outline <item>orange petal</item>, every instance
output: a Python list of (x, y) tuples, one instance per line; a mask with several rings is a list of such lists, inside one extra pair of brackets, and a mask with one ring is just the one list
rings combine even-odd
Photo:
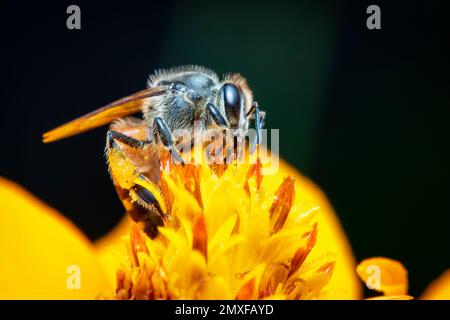
[(255, 280), (256, 279), (252, 278), (243, 285), (235, 298), (237, 300), (250, 300), (255, 298), (256, 292)]
[(139, 265), (139, 253), (143, 253), (148, 254), (148, 248), (146, 244), (146, 239), (144, 234), (143, 233), (142, 229), (144, 229), (138, 224), (134, 224), (131, 230), (130, 237), (130, 242), (135, 265)]
[(286, 176), (294, 176), (296, 183), (296, 195), (294, 204), (301, 204), (307, 202), (311, 202), (320, 206), (318, 217), (318, 235), (317, 242), (309, 255), (311, 259), (323, 256), (330, 252), (335, 253), (337, 257), (334, 270), (326, 289), (325, 299), (358, 299), (362, 296), (361, 291), (362, 287), (355, 271), (356, 262), (353, 256), (352, 250), (340, 223), (330, 203), (322, 191), (311, 181), (280, 159), (280, 165), (278, 174), (264, 176), (263, 183), (265, 187), (271, 192), (275, 192), (278, 187)]
[(407, 271), (401, 263), (395, 260), (380, 257), (363, 260), (357, 267), (357, 272), (360, 277), (366, 284), (368, 288), (379, 292), (383, 292), (385, 295), (392, 296), (397, 296), (406, 295), (408, 290), (408, 284)]
[(19, 186), (1, 177), (0, 180), (0, 299), (93, 299), (105, 289), (106, 282), (96, 256), (95, 249), (86, 237), (70, 222), (55, 211), (44, 204)]
[(307, 240), (306, 246), (303, 246), (298, 249), (297, 250), (292, 258), (289, 270), (288, 277), (289, 277), (296, 272), (303, 263), (315, 245), (317, 240), (317, 224), (316, 222), (313, 226), (313, 230), (304, 236)]
[(278, 232), (283, 226), (285, 222), (292, 207), (295, 197), (295, 178), (291, 176), (287, 176), (284, 180), (280, 186), (275, 194), (274, 200), (270, 209), (270, 217), (272, 221), (272, 226), (273, 233)]
[(422, 295), (421, 299), (430, 300), (450, 300), (450, 269), (444, 273), (437, 279), (430, 284)]
[(194, 250), (198, 250), (205, 258), (207, 261), (207, 250), (208, 246), (207, 235), (207, 231), (205, 219), (203, 215), (200, 215), (196, 218), (194, 226), (193, 244), (192, 246)]

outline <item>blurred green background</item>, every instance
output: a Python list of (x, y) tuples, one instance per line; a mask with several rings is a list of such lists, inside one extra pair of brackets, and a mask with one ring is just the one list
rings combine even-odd
[(115, 99), (143, 88), (147, 77), (154, 69), (187, 64), (205, 65), (219, 73), (240, 72), (247, 78), (258, 102), (267, 112), (267, 128), (280, 128), (280, 152), (282, 157), (312, 179), (325, 191), (339, 216), (358, 260), (372, 256), (386, 256), (403, 261), (410, 273), (411, 294), (418, 296), (428, 284), (450, 266), (449, 170), (448, 129), (450, 93), (449, 88), (448, 31), (445, 2), (405, 1), (377, 1), (382, 13), (382, 30), (366, 29), (366, 6), (376, 3), (361, 1), (255, 2), (169, 1), (158, 3), (79, 3), (82, 13), (82, 30), (69, 32), (65, 26), (67, 1), (56, 4), (31, 4), (25, 12), (18, 3), (5, 1), (1, 4), (0, 21), (3, 46), (0, 124), (3, 147), (0, 174), (18, 182), (69, 217), (93, 239), (105, 234), (121, 217), (123, 210), (108, 176), (103, 154), (106, 128), (50, 145), (42, 145), (39, 140), (42, 132)]

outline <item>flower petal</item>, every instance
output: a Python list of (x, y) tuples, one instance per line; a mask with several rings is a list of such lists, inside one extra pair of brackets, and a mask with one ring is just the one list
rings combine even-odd
[(312, 258), (321, 256), (329, 252), (335, 253), (337, 257), (333, 274), (327, 286), (327, 294), (323, 297), (326, 299), (357, 299), (361, 298), (361, 286), (355, 271), (356, 262), (354, 259), (351, 248), (340, 223), (330, 203), (322, 191), (311, 181), (280, 159), (280, 165), (278, 174), (264, 176), (263, 183), (266, 188), (272, 192), (280, 185), (284, 177), (291, 175), (295, 177), (297, 191), (294, 206), (301, 206), (310, 203), (315, 203), (320, 207), (317, 218), (318, 224), (318, 235), (317, 242), (309, 256)]
[(429, 285), (421, 297), (421, 299), (428, 300), (450, 300), (450, 268), (438, 278)]
[(388, 296), (397, 296), (406, 295), (408, 290), (408, 284), (407, 271), (401, 263), (395, 260), (379, 257), (364, 260), (357, 266), (357, 272), (361, 279), (365, 282), (369, 289), (372, 289), (376, 291), (381, 292)]
[(84, 235), (70, 222), (55, 211), (38, 200), (19, 186), (1, 177), (0, 179), (0, 299), (93, 299), (105, 289), (105, 282), (100, 265), (95, 254), (95, 249)]

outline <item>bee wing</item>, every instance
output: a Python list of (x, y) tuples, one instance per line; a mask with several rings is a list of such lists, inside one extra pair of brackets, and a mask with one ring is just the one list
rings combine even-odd
[(51, 142), (72, 136), (89, 130), (109, 123), (116, 119), (141, 111), (148, 98), (164, 94), (167, 89), (164, 87), (154, 87), (143, 90), (131, 95), (113, 102), (101, 108), (87, 114), (81, 117), (71, 121), (43, 134), (43, 142), (46, 143)]

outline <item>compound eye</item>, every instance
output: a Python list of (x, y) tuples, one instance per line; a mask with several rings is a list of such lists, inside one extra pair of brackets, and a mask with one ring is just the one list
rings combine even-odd
[(176, 91), (180, 91), (180, 92), (188, 90), (187, 89), (187, 88), (186, 84), (180, 81), (176, 81), (171, 84), (171, 88)]
[(238, 113), (239, 111), (241, 101), (239, 91), (238, 89), (235, 85), (228, 83), (224, 85), (223, 85), (222, 89), (225, 108), (227, 112)]

